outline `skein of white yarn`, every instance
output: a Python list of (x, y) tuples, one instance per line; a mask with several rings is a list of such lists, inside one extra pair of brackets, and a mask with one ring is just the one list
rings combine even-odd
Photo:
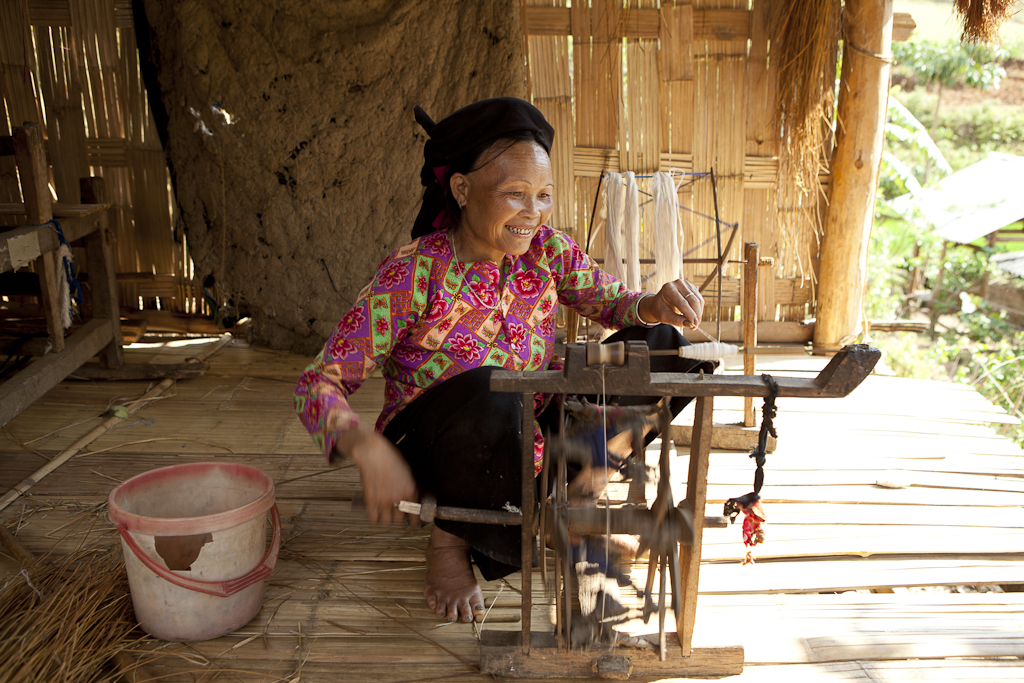
[(605, 236), (605, 253), (603, 270), (620, 280), (624, 280), (625, 272), (623, 266), (620, 239), (622, 229), (625, 195), (622, 174), (615, 172), (608, 172), (606, 176), (607, 182), (606, 198), (607, 212)]
[(652, 190), (654, 209), (653, 227), (654, 231), (654, 249), (655, 271), (650, 283), (650, 291), (658, 292), (664, 284), (680, 278), (682, 274), (679, 239), (679, 218), (676, 188), (670, 174), (666, 172), (656, 172), (652, 180)]
[(639, 209), (639, 191), (634, 172), (626, 172), (626, 191), (624, 215), (624, 253), (626, 264), (626, 276), (624, 280), (628, 288), (634, 291), (640, 291), (639, 235), (640, 216)]

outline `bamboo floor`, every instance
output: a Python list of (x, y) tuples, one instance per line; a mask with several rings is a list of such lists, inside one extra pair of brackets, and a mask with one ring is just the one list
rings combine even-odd
[[(740, 528), (705, 529), (695, 645), (744, 645), (744, 673), (723, 679), (743, 683), (769, 681), (1000, 681), (1024, 679), (1024, 554), (1024, 453), (992, 428), (1013, 421), (967, 386), (902, 379), (875, 374), (846, 399), (779, 399), (777, 450), (768, 456), (764, 489), (767, 542), (757, 548), (757, 563), (743, 567)], [(234, 341), (211, 358), (207, 375), (182, 381), (98, 439), (0, 513), (0, 520), (31, 552), (61, 554), (80, 547), (109, 547), (118, 540), (105, 512), (105, 498), (115, 484), (151, 468), (199, 460), (236, 461), (259, 467), (274, 479), (285, 535), (277, 570), (267, 581), (264, 606), (254, 621), (229, 636), (186, 645), (143, 640), (135, 651), (151, 676), (163, 681), (462, 681), (478, 679), (479, 628), (518, 630), (520, 575), (482, 585), (491, 610), (483, 626), (439, 623), (422, 599), (423, 553), (429, 529), (369, 526), (357, 504), (358, 476), (354, 467), (326, 468), (292, 409), (291, 388), (308, 359)], [(91, 382), (65, 380), (0, 431), (0, 491), (4, 493), (100, 423), (103, 411), (141, 396), (151, 385), (146, 382)], [(744, 452), (713, 451), (709, 476), (708, 513), (720, 514), (723, 500), (750, 491), (754, 466)], [(181, 363), (213, 340), (126, 347), (127, 362)], [(758, 362), (758, 372), (809, 375), (824, 367), (825, 358), (768, 356)], [(383, 400), (383, 380), (371, 377), (352, 400), (364, 420), (373, 421)], [(535, 571), (533, 629), (546, 629), (552, 608)], [(739, 422), (742, 399), (717, 399), (715, 423)], [(16, 578), (18, 562), (0, 553), (0, 581)], [(686, 473), (686, 455), (677, 455), (672, 472)], [(633, 580), (643, 585), (642, 566), (636, 566)]]

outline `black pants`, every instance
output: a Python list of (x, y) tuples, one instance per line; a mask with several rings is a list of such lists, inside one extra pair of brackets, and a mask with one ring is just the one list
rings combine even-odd
[[(438, 505), (497, 510), (521, 506), (522, 394), (490, 392), (490, 376), (496, 367), (481, 367), (463, 373), (427, 390), (402, 410), (385, 428), (384, 436), (396, 444), (409, 464), (420, 491), (435, 495)], [(486, 580), (501, 578), (519, 569), (521, 562), (521, 526), (475, 524), (436, 519), (437, 527), (470, 543), (472, 557)], [(617, 332), (606, 341), (646, 340), (650, 349), (672, 349), (689, 344), (675, 328), (666, 324), (650, 328), (632, 327)], [(691, 372), (703, 365), (710, 373), (711, 364), (668, 356), (651, 358), (651, 372)], [(636, 405), (656, 402), (658, 397), (609, 397), (609, 403)], [(555, 425), (558, 410), (553, 406), (537, 416), (542, 428)], [(690, 397), (674, 397), (669, 405), (674, 416), (689, 402)]]

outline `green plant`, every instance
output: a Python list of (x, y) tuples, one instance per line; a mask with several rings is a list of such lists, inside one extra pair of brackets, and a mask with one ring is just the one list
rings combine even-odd
[[(894, 61), (898, 68), (912, 73), (919, 83), (926, 85), (933, 84), (937, 85), (936, 99), (931, 118), (930, 138), (935, 139), (944, 88), (960, 85), (985, 89), (998, 89), (1001, 81), (1006, 75), (1005, 69), (998, 63), (1009, 56), (1004, 48), (969, 44), (952, 41), (942, 44), (929, 41), (910, 41), (902, 43), (894, 43), (893, 48)], [(930, 157), (926, 157), (921, 184), (927, 184), (931, 162)]]

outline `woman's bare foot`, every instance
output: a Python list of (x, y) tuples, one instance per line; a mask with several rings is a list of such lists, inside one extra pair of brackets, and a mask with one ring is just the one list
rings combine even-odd
[(428, 604), (440, 618), (446, 618), (450, 621), (472, 621), (474, 612), (483, 612), (484, 602), (481, 590), (475, 578), (470, 561), (469, 544), (464, 540), (434, 526), (426, 550), (426, 577), (424, 593)]

